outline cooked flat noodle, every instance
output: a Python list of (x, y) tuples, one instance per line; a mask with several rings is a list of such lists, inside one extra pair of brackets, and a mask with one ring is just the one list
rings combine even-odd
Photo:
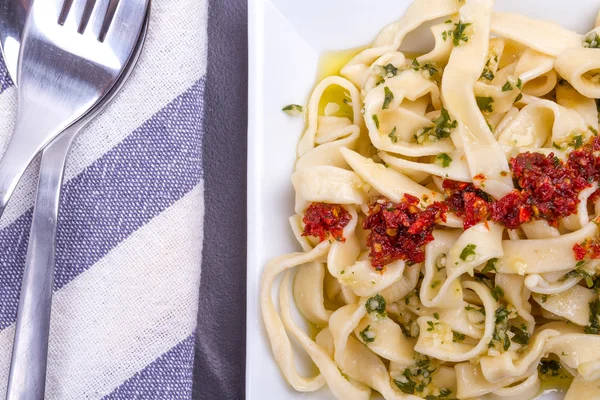
[[(581, 35), (555, 24), (515, 14), (493, 12), (494, 0), (415, 0), (401, 19), (384, 28), (373, 43), (342, 66), (339, 75), (326, 77), (316, 84), (305, 109), (306, 127), (298, 146), (296, 167), (291, 179), (295, 192), (295, 215), (288, 220), (302, 251), (274, 258), (264, 269), (259, 302), (276, 363), (291, 386), (298, 391), (311, 392), (327, 386), (338, 400), (368, 400), (375, 391), (386, 399), (533, 399), (552, 383), (569, 388), (565, 399), (600, 398), (600, 198), (600, 145), (597, 100), (600, 96), (600, 27)], [(428, 21), (435, 46), (427, 54), (405, 54), (400, 50), (409, 34)], [(295, 351), (305, 352), (319, 371), (306, 377), (297, 371)], [(305, 330), (298, 317), (309, 323), (311, 332)]]

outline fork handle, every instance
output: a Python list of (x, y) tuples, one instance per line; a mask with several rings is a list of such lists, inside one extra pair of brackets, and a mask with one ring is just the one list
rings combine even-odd
[(74, 136), (69, 132), (70, 128), (43, 151), (35, 206), (33, 213), (32, 224), (16, 322), (15, 338), (10, 369), (6, 400), (44, 400), (49, 334), (55, 260), (55, 247), (59, 202), (65, 164)]

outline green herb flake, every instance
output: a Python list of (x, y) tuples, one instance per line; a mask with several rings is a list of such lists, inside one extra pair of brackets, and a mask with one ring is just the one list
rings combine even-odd
[(519, 94), (516, 98), (513, 104), (518, 102), (523, 98), (523, 94), (521, 93), (519, 93)]
[(434, 318), (437, 320), (439, 320), (439, 315), (437, 312), (433, 314)]
[(529, 342), (530, 336), (527, 330), (527, 326), (518, 327), (511, 326), (510, 331), (515, 335), (512, 337), (512, 341), (519, 344), (523, 345), (527, 345)]
[(374, 341), (376, 336), (374, 332), (370, 330), (371, 326), (367, 325), (365, 329), (360, 332), (360, 336), (364, 343), (370, 343)]
[(497, 301), (504, 296), (504, 294), (503, 289), (499, 286), (495, 286), (491, 291), (491, 293), (494, 299)]
[(388, 88), (390, 87), (385, 86), (384, 89), (385, 96), (384, 98), (384, 102), (382, 106), (382, 108), (383, 110), (388, 109), (390, 104), (393, 100), (394, 99), (394, 95), (392, 91)]
[(454, 24), (455, 28), (451, 31), (452, 33), (453, 43), (455, 47), (458, 47), (461, 43), (462, 42), (468, 42), (468, 37), (465, 33), (466, 28), (472, 24), (468, 23), (462, 23), (460, 20), (459, 22)]
[(519, 90), (522, 90), (523, 84), (522, 80), (520, 79), (522, 78), (518, 78), (517, 85), (516, 85)]
[(440, 283), (441, 285), (441, 281), (437, 280), (435, 282), (434, 280), (431, 284), (431, 288), (433, 289), (436, 288)]
[(509, 81), (507, 79), (507, 81), (502, 87), (502, 91), (504, 92), (513, 90), (513, 87)]
[(386, 301), (384, 297), (377, 293), (376, 295), (368, 299), (365, 304), (366, 309), (370, 313), (375, 313), (383, 317), (387, 316), (386, 309)]
[(430, 332), (434, 330), (435, 329), (435, 325), (437, 325), (432, 321), (427, 321), (427, 325), (428, 325), (427, 331), (431, 331)]
[(464, 261), (467, 261), (467, 258), (476, 254), (475, 252), (476, 246), (475, 244), (468, 244), (462, 251), (460, 255), (460, 259)]
[(455, 331), (453, 331), (453, 342), (462, 342), (464, 341), (466, 336), (465, 335)]
[(452, 390), (447, 388), (442, 388), (440, 389), (439, 390), (439, 394), (437, 395), (427, 395), (425, 398), (425, 400), (429, 400), (442, 399), (447, 398), (452, 392)]
[(397, 75), (399, 69), (392, 64), (390, 62), (383, 67), (386, 72), (386, 76), (389, 78), (390, 78)]
[(596, 299), (589, 303), (590, 310), (590, 314), (589, 319), (590, 324), (584, 328), (584, 332), (588, 334), (600, 334), (600, 299)]
[(379, 129), (379, 120), (377, 115), (375, 114), (372, 115), (372, 120), (373, 120), (377, 129)]
[(436, 157), (435, 162), (436, 164), (440, 165), (444, 168), (445, 168), (449, 167), (452, 161), (452, 158), (446, 153), (441, 153)]
[(494, 99), (490, 96), (484, 97), (477, 96), (476, 99), (477, 104), (480, 110), (486, 112), (493, 112), (492, 102), (493, 103), (494, 103)]
[(396, 132), (397, 130), (395, 126), (394, 127), (393, 129), (388, 136), (391, 140), (392, 143), (396, 143), (398, 139), (396, 136)]
[(541, 297), (541, 301), (542, 303), (546, 303), (547, 299), (548, 301), (548, 296), (547, 294), (543, 294)]
[(286, 106), (281, 110), (291, 115), (297, 115), (303, 112), (303, 107), (299, 105), (295, 104), (291, 104)]
[(481, 271), (483, 273), (496, 272), (496, 263), (498, 260), (497, 258), (493, 258), (489, 260), (488, 260), (485, 266)]
[(577, 149), (583, 146), (583, 135), (579, 134), (577, 135), (575, 135), (572, 140), (568, 143), (568, 146), (572, 147), (575, 149)]
[(583, 42), (583, 47), (588, 48), (600, 48), (600, 39), (597, 33), (593, 31), (584, 37)]
[[(488, 80), (488, 81), (492, 81), (495, 77), (494, 73), (489, 69), (488, 68), (484, 68), (484, 69), (481, 75), (480, 74), (480, 79), (482, 78)], [(489, 65), (489, 62), (488, 63)]]

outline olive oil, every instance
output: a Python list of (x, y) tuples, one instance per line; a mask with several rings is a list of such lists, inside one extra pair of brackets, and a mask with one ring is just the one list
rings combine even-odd
[[(319, 60), (317, 74), (317, 84), (327, 77), (334, 76), (340, 76), (341, 69), (355, 56), (365, 49), (364, 47), (345, 50), (325, 52), (321, 56)], [(350, 102), (351, 100), (349, 94), (342, 88), (336, 85), (332, 85), (325, 90), (320, 100), (319, 107), (319, 115), (325, 115), (325, 108), (328, 104), (333, 103), (339, 105), (339, 110), (331, 115), (338, 117), (342, 117), (353, 118), (353, 111)]]

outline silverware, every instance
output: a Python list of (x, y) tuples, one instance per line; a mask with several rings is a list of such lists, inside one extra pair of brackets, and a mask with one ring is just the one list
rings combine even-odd
[(30, 0), (0, 0), (0, 45), (6, 66), (10, 75), (14, 82), (16, 78), (19, 52), (21, 43), (21, 34), (24, 27)]
[[(67, 129), (44, 150), (40, 170), (40, 176), (29, 243), (16, 327), (15, 340), (7, 393), (7, 399), (42, 399), (44, 395), (50, 313), (53, 279), (56, 226), (61, 187), (65, 162), (72, 142), (81, 129), (102, 111), (115, 96), (129, 76), (138, 59), (145, 39), (150, 9), (148, 0), (147, 11), (144, 15), (142, 31), (136, 43), (131, 60), (127, 62), (124, 71), (108, 94), (98, 103), (94, 109)], [(16, 63), (9, 52), (4, 52), (7, 64)], [(2, 43), (4, 32), (0, 31), (0, 43)], [(86, 10), (91, 11), (89, 0)], [(115, 1), (108, 5), (115, 6)], [(19, 31), (18, 27), (12, 32)]]
[(32, 2), (22, 37), (19, 65), (17, 75), (19, 83), (17, 117), (14, 132), (4, 155), (0, 161), (0, 215), (4, 210), (9, 198), (30, 162), (50, 141), (85, 114), (105, 96), (112, 87), (129, 59), (140, 34), (149, 0), (45, 0)]

